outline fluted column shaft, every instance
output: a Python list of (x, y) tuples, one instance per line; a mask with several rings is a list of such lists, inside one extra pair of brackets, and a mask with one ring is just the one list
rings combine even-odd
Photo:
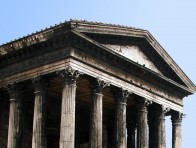
[(32, 79), (32, 80), (34, 87), (35, 101), (34, 106), (34, 110), (33, 127), (32, 144), (32, 148), (46, 148), (47, 146), (47, 142), (46, 125), (46, 99), (45, 101), (46, 93), (46, 82), (44, 81), (45, 79), (41, 76), (39, 76)]
[(21, 89), (15, 84), (13, 84), (8, 86), (8, 91), (10, 95), (10, 105), (9, 120), (8, 137), (8, 139), (7, 148), (20, 148), (21, 146), (21, 129), (22, 119), (21, 121), (22, 116), (21, 97)]
[(158, 115), (158, 148), (166, 148), (166, 138), (165, 123), (165, 115), (169, 110), (169, 109), (162, 106), (163, 107), (160, 107)]
[(181, 130), (182, 114), (183, 113), (174, 112), (176, 113), (173, 113), (171, 118), (172, 120), (172, 148), (182, 148), (182, 141)]
[(126, 108), (127, 98), (129, 95), (128, 91), (121, 89), (116, 89), (114, 93), (115, 105), (116, 106), (115, 109), (115, 134), (114, 132), (115, 136), (115, 147), (118, 148), (125, 148), (126, 146)]
[(102, 102), (103, 96), (102, 92), (104, 87), (108, 86), (108, 83), (106, 83), (103, 81), (99, 79), (98, 79), (91, 81), (91, 89), (92, 93), (91, 104), (91, 111), (90, 128), (90, 148), (102, 148), (102, 131), (103, 133), (102, 125), (102, 121), (103, 107)]
[(141, 99), (139, 102), (138, 107), (138, 113), (137, 128), (137, 147), (140, 148), (146, 148), (148, 147), (147, 143), (148, 145), (147, 139), (148, 141), (147, 134), (148, 133), (147, 130), (148, 130), (147, 123), (147, 117), (148, 113), (147, 108), (149, 104), (150, 102), (151, 104), (151, 102), (145, 99)]
[(79, 76), (80, 74), (77, 70), (73, 70), (72, 67), (68, 67), (68, 68), (58, 73), (62, 76), (63, 87), (62, 96), (61, 116), (60, 135), (60, 148), (74, 148), (75, 129), (75, 106), (76, 88), (76, 80)]

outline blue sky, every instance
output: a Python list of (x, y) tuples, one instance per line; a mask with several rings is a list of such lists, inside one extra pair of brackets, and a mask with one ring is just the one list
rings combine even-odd
[[(196, 46), (195, 42), (196, 38), (196, 2), (193, 0), (180, 1), (174, 0), (170, 1), (170, 0), (159, 1), (155, 0), (145, 1), (139, 0), (135, 1), (127, 0), (101, 0), (97, 1), (93, 0), (74, 0), (70, 1), (60, 0), (36, 0), (32, 1), (22, 0), (5, 0), (0, 2), (0, 45), (15, 39), (50, 26), (62, 22), (71, 18), (76, 19), (85, 19), (90, 21), (94, 21), (118, 24), (142, 28), (149, 30), (156, 39), (176, 62), (183, 70), (192, 81), (196, 84)], [(196, 102), (196, 95), (192, 95), (184, 99), (184, 113), (188, 115), (183, 121), (183, 126), (182, 130), (183, 138), (183, 148), (195, 148), (196, 142), (195, 137), (196, 129), (194, 125), (196, 122), (196, 112), (195, 108)], [(167, 147), (171, 148), (171, 123), (168, 117), (166, 121), (167, 125)]]

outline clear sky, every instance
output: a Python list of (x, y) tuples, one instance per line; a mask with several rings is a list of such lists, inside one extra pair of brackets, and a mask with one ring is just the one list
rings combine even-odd
[[(166, 0), (162, 1), (154, 0), (143, 1), (141, 0), (134, 1), (128, 0), (80, 0), (35, 0), (30, 1), (24, 0), (0, 0), (0, 45), (15, 39), (50, 26), (62, 22), (71, 18), (76, 19), (85, 19), (85, 20), (102, 22), (118, 24), (142, 28), (149, 30), (152, 34), (169, 54), (183, 70), (192, 81), (196, 84), (196, 6), (196, 2), (193, 0), (184, 0), (180, 1), (178, 0)], [(187, 116), (183, 121), (182, 136), (183, 134), (183, 148), (196, 148), (196, 142), (195, 136), (196, 132), (196, 95), (192, 95), (184, 99), (184, 112)], [(169, 117), (166, 121), (167, 125), (167, 148), (171, 148), (171, 123)]]

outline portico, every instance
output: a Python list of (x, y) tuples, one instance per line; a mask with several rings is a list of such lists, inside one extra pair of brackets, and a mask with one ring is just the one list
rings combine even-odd
[[(72, 20), (58, 25), (4, 45), (0, 46), (0, 93), (1, 97), (0, 102), (0, 108), (5, 107), (0, 110), (0, 116), (7, 115), (4, 119), (0, 117), (0, 124), (6, 128), (0, 132), (0, 146), (4, 148), (19, 148), (23, 147), (42, 148), (84, 148), (88, 147), (93, 148), (124, 148), (128, 147), (133, 148), (166, 148), (165, 116), (171, 116), (172, 132), (172, 142), (173, 148), (181, 148), (181, 126), (183, 111), (183, 97), (194, 93), (196, 89), (194, 85), (152, 36), (149, 32), (144, 30), (108, 24), (97, 23), (82, 21)], [(7, 132), (7, 137), (2, 136)]]

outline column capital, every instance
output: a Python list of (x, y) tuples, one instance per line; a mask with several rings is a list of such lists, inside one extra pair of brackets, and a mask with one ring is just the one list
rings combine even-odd
[(65, 85), (70, 85), (75, 83), (78, 77), (82, 74), (84, 73), (80, 72), (79, 71), (74, 69), (70, 66), (69, 66), (63, 70), (57, 72), (57, 74), (61, 76), (62, 78), (62, 83), (65, 87)]
[(140, 98), (142, 99), (138, 100), (138, 107), (142, 108), (140, 109), (147, 108), (151, 103), (152, 105), (152, 101), (145, 98)]
[(104, 82), (106, 81), (99, 79), (101, 78), (97, 78), (93, 79), (91, 82), (90, 80), (91, 85), (90, 85), (92, 93), (101, 93), (102, 94), (103, 89), (106, 87), (110, 86), (110, 82)]
[(173, 113), (172, 111), (171, 117), (172, 123), (175, 124), (181, 124), (183, 116), (183, 113), (178, 112), (174, 111)]
[(122, 89), (124, 88), (117, 88), (113, 90), (113, 96), (115, 100), (116, 103), (126, 104), (127, 103), (127, 99), (129, 96), (130, 92), (127, 90)]
[(35, 90), (34, 93), (45, 92), (47, 88), (48, 84), (48, 78), (47, 80), (46, 76), (40, 75), (38, 76), (37, 76), (31, 79), (32, 83), (33, 83), (34, 89)]
[(170, 108), (167, 107), (162, 105), (161, 106), (158, 110), (159, 111), (158, 115), (159, 113), (159, 119), (165, 119), (165, 117), (166, 113), (170, 111)]
[(17, 83), (13, 82), (15, 83), (9, 84), (5, 87), (7, 90), (10, 96), (10, 101), (14, 101), (19, 100), (21, 99), (22, 91), (23, 93), (21, 86)]

